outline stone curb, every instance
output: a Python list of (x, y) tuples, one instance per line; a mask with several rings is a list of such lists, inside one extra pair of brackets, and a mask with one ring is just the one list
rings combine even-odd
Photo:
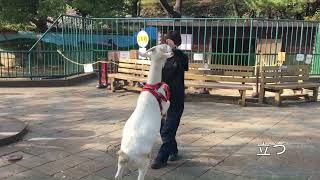
[[(4, 130), (8, 128), (5, 126), (12, 126), (9, 128), (10, 132), (14, 132), (16, 133), (5, 136), (5, 135), (0, 136), (0, 146), (2, 146), (10, 144), (18, 141), (26, 134), (28, 130), (27, 129), (27, 125), (23, 122), (16, 120), (11, 119), (10, 122), (10, 123), (0, 121), (1, 124), (0, 129), (0, 134), (5, 132)], [(14, 126), (16, 127), (11, 127)], [(2, 125), (2, 129), (1, 127)]]

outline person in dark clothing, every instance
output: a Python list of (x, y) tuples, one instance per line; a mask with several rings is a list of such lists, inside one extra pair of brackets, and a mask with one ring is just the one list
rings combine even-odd
[(169, 31), (164, 38), (164, 43), (165, 43), (172, 47), (174, 56), (168, 59), (167, 60), (162, 71), (162, 81), (168, 84), (170, 91), (170, 106), (167, 112), (166, 118), (162, 119), (160, 132), (162, 141), (163, 143), (156, 157), (152, 163), (150, 168), (158, 169), (166, 166), (168, 160), (173, 161), (178, 159), (178, 152), (177, 143), (175, 138), (176, 134), (184, 108), (184, 98), (185, 94), (184, 77), (184, 71), (188, 71), (188, 56), (184, 54), (181, 50), (177, 49), (178, 46), (181, 45), (181, 35), (176, 31)]

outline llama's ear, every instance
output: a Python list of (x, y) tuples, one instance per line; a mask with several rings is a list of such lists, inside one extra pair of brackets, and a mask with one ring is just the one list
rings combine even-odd
[(173, 53), (171, 52), (169, 53), (164, 53), (164, 54), (167, 59), (172, 57), (173, 55)]

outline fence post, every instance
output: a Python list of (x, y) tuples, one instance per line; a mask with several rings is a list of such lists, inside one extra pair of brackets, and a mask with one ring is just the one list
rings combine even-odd
[(252, 37), (252, 32), (253, 24), (253, 20), (251, 17), (250, 22), (250, 28), (249, 43), (249, 50), (248, 57), (249, 55), (248, 59), (249, 61), (248, 62), (249, 67), (250, 65), (251, 55), (251, 51)]
[[(204, 38), (203, 43), (204, 41), (203, 52), (203, 58), (204, 56), (203, 66), (204, 68), (204, 64), (207, 63), (208, 63), (206, 59), (206, 44), (207, 36), (206, 38), (207, 30), (207, 18), (205, 18), (205, 27), (204, 34)], [(199, 22), (199, 30), (201, 26)]]
[(30, 53), (32, 52), (28, 51), (28, 65), (29, 73), (29, 77), (32, 81), (32, 69), (31, 58), (31, 54)]
[[(65, 50), (65, 43), (64, 28), (64, 16), (60, 17), (62, 18), (62, 33), (63, 43), (63, 47), (62, 51), (64, 54)], [(67, 64), (65, 60), (63, 61), (64, 65), (64, 76), (66, 80), (67, 72), (67, 66), (66, 68)]]
[[(90, 35), (90, 51), (91, 53), (90, 52), (91, 58), (92, 61), (94, 59), (94, 55), (93, 42), (93, 21), (94, 20), (90, 19), (91, 25), (91, 27), (90, 32), (91, 30)], [(96, 55), (95, 57), (97, 57)]]

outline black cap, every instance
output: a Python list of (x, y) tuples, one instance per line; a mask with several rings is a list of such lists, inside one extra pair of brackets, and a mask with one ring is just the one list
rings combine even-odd
[(180, 46), (181, 44), (181, 36), (179, 32), (175, 31), (171, 31), (173, 30), (170, 31), (166, 34), (164, 39), (166, 39), (164, 40), (170, 39), (174, 42), (176, 46)]

